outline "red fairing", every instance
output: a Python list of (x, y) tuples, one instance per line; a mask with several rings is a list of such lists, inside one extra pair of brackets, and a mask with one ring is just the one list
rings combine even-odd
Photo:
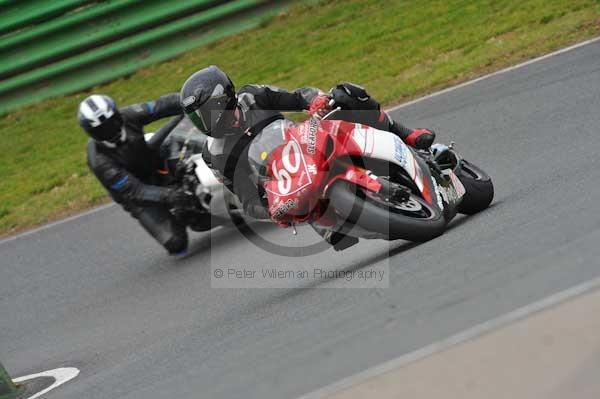
[(430, 184), (424, 176), (422, 177), (423, 189), (422, 193), (425, 201), (430, 204), (433, 204), (433, 201), (430, 188)]
[(416, 171), (416, 175), (413, 180), (416, 182), (418, 187), (420, 182), (423, 188), (421, 191), (424, 200), (430, 204), (433, 204), (432, 189), (434, 190), (429, 181), (422, 173), (422, 171), (418, 163), (414, 157), (413, 159), (413, 163), (415, 171)]
[[(284, 133), (284, 144), (268, 155), (268, 173), (271, 179), (264, 184), (268, 199), (270, 215), (275, 222), (283, 226), (293, 223), (299, 223), (319, 218), (319, 202), (324, 196), (327, 187), (335, 180), (344, 179), (377, 192), (381, 186), (376, 179), (368, 175), (366, 171), (352, 165), (340, 176), (329, 176), (330, 164), (334, 159), (350, 154), (361, 155), (363, 150), (352, 139), (352, 132), (356, 124), (342, 121), (321, 121), (311, 118), (305, 122), (286, 129)], [(328, 146), (327, 140), (331, 140), (328, 159), (324, 153)]]
[[(357, 126), (367, 131), (372, 131), (373, 129), (365, 125), (358, 125), (354, 123), (339, 121), (323, 121), (322, 123), (337, 123), (337, 139), (340, 144), (336, 156), (346, 155), (361, 156), (368, 154), (371, 149), (372, 141), (367, 139), (364, 144), (364, 149), (356, 143), (353, 137), (353, 133)], [(428, 203), (433, 204), (432, 193), (434, 189), (429, 181), (423, 174), (419, 165), (413, 157), (413, 166), (416, 173), (414, 180), (417, 185), (422, 184), (423, 189), (422, 191), (423, 197)], [(375, 189), (373, 185), (367, 185), (363, 184), (359, 181), (352, 181), (372, 191), (378, 192), (379, 188)], [(378, 180), (370, 178), (376, 182), (379, 186)], [(424, 132), (429, 130), (423, 129), (419, 129)], [(333, 180), (339, 178), (337, 175)], [(330, 182), (327, 187), (332, 183)], [(350, 179), (345, 179), (350, 181)]]
[(340, 180), (344, 180), (350, 182), (374, 192), (378, 192), (381, 188), (381, 183), (375, 178), (369, 175), (366, 170), (355, 166), (351, 164), (344, 174), (340, 174), (335, 176), (329, 180), (326, 186), (325, 191), (336, 181)]
[(328, 135), (320, 126), (316, 119), (312, 118), (304, 123), (289, 128), (284, 131), (284, 139), (287, 143), (279, 147), (269, 155), (268, 160), (269, 167), (268, 172), (272, 179), (264, 184), (269, 204), (269, 211), (272, 219), (280, 224), (299, 223), (309, 219), (318, 202), (323, 181), (328, 169), (323, 154), (319, 151), (323, 147)]

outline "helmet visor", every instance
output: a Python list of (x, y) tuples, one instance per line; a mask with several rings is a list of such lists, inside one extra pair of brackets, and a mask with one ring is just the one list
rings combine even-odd
[(186, 112), (186, 114), (199, 131), (205, 134), (209, 134), (210, 132), (209, 125), (210, 127), (210, 117), (205, 118), (203, 112), (199, 109), (194, 111)]
[(229, 95), (224, 94), (219, 96), (211, 97), (197, 109), (192, 111), (186, 111), (186, 114), (198, 129), (203, 133), (209, 135), (219, 122), (230, 101)]
[(92, 128), (91, 135), (95, 140), (100, 141), (117, 142), (121, 137), (121, 131), (123, 124), (120, 114), (115, 114), (110, 118), (104, 121), (98, 126)]

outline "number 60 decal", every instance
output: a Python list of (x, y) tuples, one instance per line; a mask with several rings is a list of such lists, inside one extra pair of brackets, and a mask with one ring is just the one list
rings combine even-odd
[(301, 150), (298, 144), (294, 141), (289, 141), (282, 151), (282, 155), (281, 159), (284, 169), (279, 170), (277, 169), (276, 160), (273, 161), (271, 170), (274, 176), (278, 181), (278, 190), (281, 195), (287, 195), (290, 191), (292, 187), (292, 176), (290, 175), (297, 173), (301, 165)]

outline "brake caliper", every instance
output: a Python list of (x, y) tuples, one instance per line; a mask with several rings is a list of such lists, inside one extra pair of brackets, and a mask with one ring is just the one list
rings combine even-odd
[(410, 198), (410, 192), (406, 189), (393, 183), (388, 180), (383, 178), (379, 178), (378, 180), (381, 184), (381, 188), (379, 194), (388, 201), (392, 199), (396, 200), (401, 202), (406, 201)]

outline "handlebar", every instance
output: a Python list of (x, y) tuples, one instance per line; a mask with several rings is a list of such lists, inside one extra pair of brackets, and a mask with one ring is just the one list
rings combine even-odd
[[(339, 107), (337, 107), (333, 109), (328, 113), (321, 118), (322, 120), (326, 120), (332, 115), (341, 110), (341, 107), (337, 106)], [(330, 106), (333, 106), (335, 103), (334, 99), (330, 101)]]

